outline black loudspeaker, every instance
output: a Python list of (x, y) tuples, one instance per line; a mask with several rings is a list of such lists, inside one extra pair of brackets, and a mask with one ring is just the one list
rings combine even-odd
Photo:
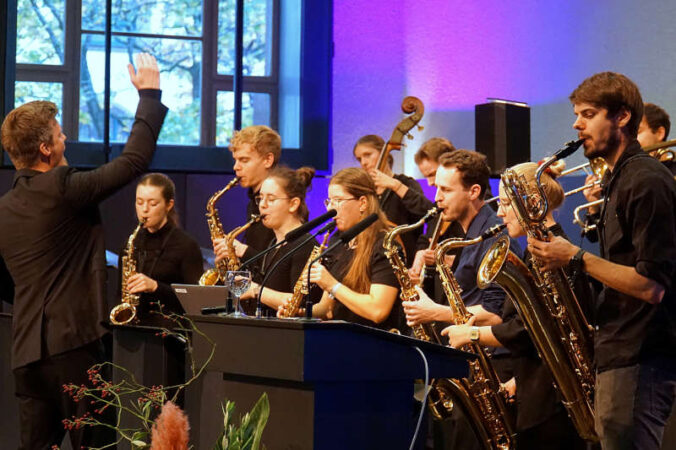
[(507, 168), (517, 164), (530, 161), (530, 107), (523, 103), (510, 102), (498, 100), (483, 104), (475, 105), (475, 138), (476, 150), (486, 155), (488, 164), (492, 175), (499, 175)]

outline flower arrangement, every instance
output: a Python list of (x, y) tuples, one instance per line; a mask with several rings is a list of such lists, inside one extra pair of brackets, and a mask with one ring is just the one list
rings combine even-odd
[[(156, 334), (164, 338), (173, 337), (185, 343), (190, 370), (184, 383), (173, 386), (155, 386), (147, 387), (139, 383), (129, 370), (111, 362), (96, 364), (88, 370), (89, 385), (64, 385), (63, 389), (76, 401), (88, 401), (94, 406), (93, 413), (64, 420), (64, 427), (69, 430), (87, 426), (101, 426), (114, 429), (117, 434), (117, 440), (97, 449), (110, 448), (127, 441), (133, 450), (183, 450), (189, 448), (189, 425), (187, 415), (175, 404), (179, 394), (198, 379), (214, 356), (216, 344), (205, 334), (197, 328), (191, 319), (175, 314), (166, 314), (160, 309), (159, 313), (173, 324), (170, 328), (163, 328)], [(224, 428), (214, 449), (223, 450), (258, 450), (261, 445), (261, 437), (269, 415), (269, 402), (265, 392), (251, 411), (242, 417), (239, 425), (233, 424), (234, 402), (225, 401), (222, 410), (224, 417)], [(198, 364), (194, 359), (193, 340), (198, 336), (206, 340), (212, 349), (206, 360)], [(116, 371), (119, 381), (113, 382), (108, 379), (111, 371)], [(122, 420), (131, 417), (135, 427), (124, 427), (130, 420)]]

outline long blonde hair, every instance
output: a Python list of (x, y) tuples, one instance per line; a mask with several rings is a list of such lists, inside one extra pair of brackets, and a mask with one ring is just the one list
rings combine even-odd
[(379, 237), (380, 233), (388, 229), (387, 220), (380, 207), (375, 185), (367, 172), (360, 168), (346, 168), (335, 174), (330, 181), (330, 185), (339, 185), (349, 194), (357, 199), (363, 196), (367, 198), (367, 205), (363, 215), (365, 217), (373, 213), (377, 214), (379, 219), (356, 237), (356, 246), (354, 256), (342, 283), (359, 293), (368, 293), (371, 282), (368, 269), (374, 245)]

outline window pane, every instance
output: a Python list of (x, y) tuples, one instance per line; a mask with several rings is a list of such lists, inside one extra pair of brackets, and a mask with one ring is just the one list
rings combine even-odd
[(17, 44), (16, 63), (62, 65), (64, 61), (64, 18), (65, 4), (64, 0), (18, 0), (17, 7)]
[[(272, 0), (244, 0), (243, 72), (245, 76), (269, 76), (272, 50), (272, 17), (273, 11)], [(219, 27), (218, 58), (218, 74), (232, 74), (234, 70), (235, 11), (235, 0), (219, 1)]]
[[(242, 100), (242, 128), (253, 125), (270, 125), (270, 95), (263, 93), (243, 93)], [(217, 106), (216, 145), (221, 146), (227, 146), (233, 133), (234, 123), (234, 96), (233, 92), (227, 91), (219, 91), (217, 94)]]
[[(137, 0), (121, 0), (113, 2), (112, 11), (113, 22), (112, 27), (113, 32), (127, 32), (184, 36), (202, 36), (202, 0), (153, 0), (141, 2)], [(90, 31), (103, 31), (105, 24), (105, 0), (82, 0), (82, 29)]]
[(20, 81), (15, 83), (15, 99), (14, 106), (17, 107), (25, 103), (36, 100), (45, 100), (50, 101), (56, 104), (59, 110), (56, 120), (61, 123), (63, 88), (62, 83), (38, 82), (24, 82)]
[[(159, 143), (172, 144), (198, 145), (200, 136), (201, 62), (201, 42), (189, 40), (133, 38), (114, 36), (112, 42), (111, 67), (111, 107), (110, 140), (120, 142), (125, 141), (131, 128), (138, 100), (137, 92), (130, 82), (126, 65), (138, 52), (148, 52), (156, 56), (161, 70), (162, 101), (170, 110), (165, 120), (159, 139)], [(79, 140), (84, 141), (102, 141), (103, 130), (104, 48), (103, 35), (82, 34), (82, 59), (81, 68)]]

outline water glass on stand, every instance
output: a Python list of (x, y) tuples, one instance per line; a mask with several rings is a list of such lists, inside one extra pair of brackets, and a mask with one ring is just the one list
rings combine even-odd
[(234, 297), (234, 312), (227, 315), (231, 317), (243, 317), (246, 315), (240, 311), (240, 297), (250, 288), (251, 282), (251, 271), (228, 271), (226, 275), (226, 285)]

